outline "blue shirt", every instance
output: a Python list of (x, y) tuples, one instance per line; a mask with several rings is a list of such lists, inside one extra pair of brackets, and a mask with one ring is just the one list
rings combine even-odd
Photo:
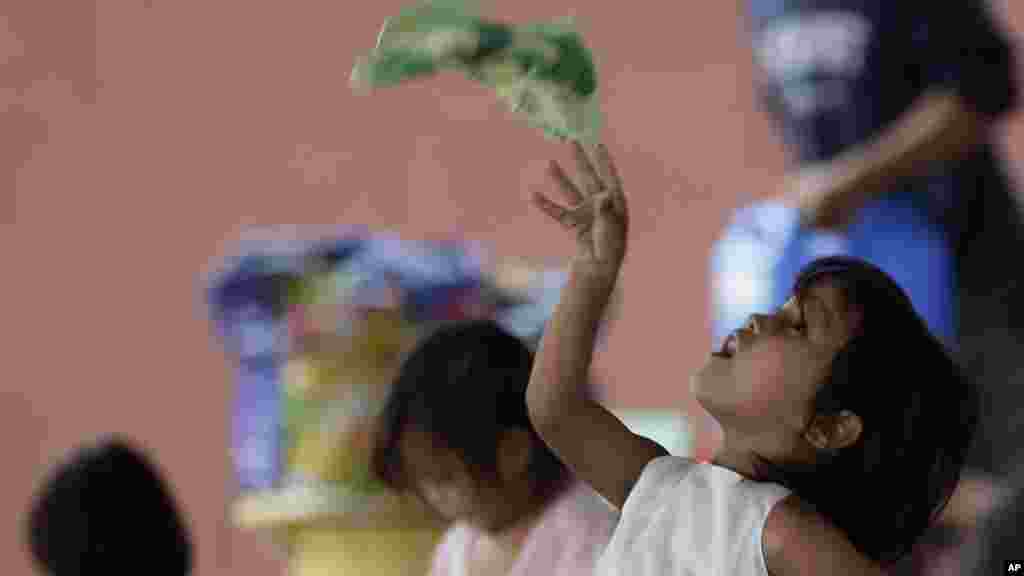
[[(754, 54), (762, 100), (779, 125), (785, 142), (798, 164), (828, 161), (848, 148), (872, 139), (909, 109), (916, 99), (929, 90), (953, 90), (978, 112), (993, 118), (1010, 110), (1016, 102), (1012, 49), (980, 0), (943, 0), (924, 4), (889, 0), (751, 0), (749, 4)], [(977, 188), (979, 179), (986, 181), (987, 193), (1007, 194), (1005, 182), (990, 143), (977, 148), (966, 161), (934, 167), (900, 189), (921, 194), (913, 194), (937, 216), (942, 217), (952, 208), (962, 208), (964, 192)]]

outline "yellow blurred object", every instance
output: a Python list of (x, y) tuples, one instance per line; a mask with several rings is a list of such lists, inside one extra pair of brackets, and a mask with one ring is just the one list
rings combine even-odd
[(331, 346), (325, 346), (323, 350), (307, 350), (304, 354), (289, 359), (286, 366), (285, 379), (289, 392), (311, 401), (321, 401), (336, 396), (337, 388), (345, 386), (359, 386), (367, 383), (353, 377), (361, 376), (359, 369), (350, 365), (353, 360), (342, 350), (331, 350)]
[[(362, 331), (364, 337), (355, 339), (356, 344), (351, 351), (351, 358), (355, 366), (362, 365), (373, 369), (376, 376), (382, 378), (382, 382), (365, 381), (366, 384), (390, 385), (390, 376), (397, 367), (402, 353), (415, 339), (417, 332), (402, 316), (401, 309), (380, 308), (367, 310), (358, 329)], [(361, 362), (355, 359), (362, 358)]]
[(366, 530), (338, 531), (328, 527), (300, 529), (294, 533), (292, 543), (292, 554), (289, 573), (295, 576), (342, 576), (346, 575), (373, 576), (423, 576), (428, 573), (432, 552), (443, 533), (439, 530), (390, 530), (386, 531)]
[(315, 424), (302, 428), (296, 443), (292, 466), (292, 472), (301, 474), (318, 482), (339, 483), (349, 480), (354, 471), (355, 459), (346, 446), (347, 442), (344, 435), (324, 433)]
[[(372, 447), (373, 419), (367, 416), (352, 416), (333, 414), (329, 408), (322, 416), (324, 421), (319, 426), (314, 422), (301, 429), (295, 446), (291, 470), (317, 482), (336, 483), (344, 483), (357, 482), (369, 467)], [(349, 418), (347, 422), (340, 421)]]
[(366, 530), (440, 530), (448, 523), (425, 504), (411, 495), (385, 491), (372, 494), (354, 491), (338, 485), (305, 485), (294, 485), (277, 492), (242, 494), (232, 505), (233, 521), (240, 526), (257, 529), (271, 529), (280, 535), (288, 535), (305, 528), (329, 526), (333, 530), (345, 531)]
[(416, 334), (396, 310), (382, 309), (356, 315), (351, 336), (320, 334), (309, 340), (301, 354), (290, 358), (285, 370), (286, 392), (298, 410), (291, 424), (295, 433), (288, 460), (288, 471), (310, 480), (310, 484), (288, 488), (279, 493), (246, 495), (235, 502), (234, 513), (238, 525), (273, 528), (286, 535), (291, 547), (289, 573), (294, 576), (334, 576), (348, 574), (391, 576), (422, 576), (427, 573), (432, 553), (443, 531), (444, 523), (418, 502), (391, 492), (367, 493), (354, 489), (367, 474), (370, 463), (374, 418), (383, 404), (402, 351), (414, 341)]
[[(327, 489), (349, 487), (357, 490), (373, 482), (370, 471), (373, 422), (383, 405), (403, 351), (414, 343), (418, 333), (403, 316), (400, 307), (389, 307), (385, 300), (376, 308), (355, 308), (342, 305), (330, 306), (327, 294), (338, 286), (322, 278), (315, 283), (307, 313), (313, 314), (313, 331), (305, 336), (286, 364), (284, 375), (289, 414), (287, 425), (290, 439), (285, 454), (289, 477), (299, 481), (321, 486)], [(347, 329), (337, 332), (334, 328), (339, 320), (346, 322)], [(304, 497), (293, 493), (293, 499)]]

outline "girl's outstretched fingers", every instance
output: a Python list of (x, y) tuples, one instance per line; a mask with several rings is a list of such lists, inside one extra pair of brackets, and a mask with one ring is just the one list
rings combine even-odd
[(621, 212), (625, 210), (625, 196), (623, 183), (621, 177), (607, 148), (604, 144), (597, 145), (597, 159), (598, 169), (606, 184), (606, 190), (610, 192), (614, 201), (616, 209)]
[(572, 216), (572, 212), (551, 200), (541, 192), (534, 192), (532, 198), (534, 204), (542, 211), (550, 217), (561, 224), (565, 229), (571, 229), (575, 227), (576, 223)]
[(549, 166), (550, 175), (557, 185), (563, 196), (569, 203), (572, 208), (583, 203), (585, 199), (584, 195), (568, 175), (557, 161), (552, 161)]
[(593, 196), (602, 192), (606, 189), (606, 183), (602, 179), (594, 164), (583, 145), (576, 141), (573, 146), (578, 170), (583, 188), (583, 194), (588, 197)]

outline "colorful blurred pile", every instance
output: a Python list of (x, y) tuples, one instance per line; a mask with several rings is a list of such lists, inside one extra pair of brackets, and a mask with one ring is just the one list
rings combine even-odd
[(407, 527), (421, 519), (429, 525), (433, 517), (411, 500), (390, 493), (371, 475), (369, 459), (374, 419), (384, 402), (400, 359), (426, 333), (445, 323), (492, 317), (509, 330), (536, 343), (565, 278), (562, 271), (491, 261), (479, 246), (460, 242), (409, 242), (394, 235), (347, 228), (311, 239), (280, 229), (241, 242), (208, 280), (207, 299), (217, 332), (236, 369), (232, 448), (240, 493), (234, 507), (235, 521), (244, 526), (288, 526), (324, 519), (358, 526)]

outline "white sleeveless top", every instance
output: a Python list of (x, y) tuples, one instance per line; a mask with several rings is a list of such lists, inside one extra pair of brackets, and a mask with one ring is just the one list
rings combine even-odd
[(673, 456), (663, 456), (648, 462), (624, 505), (619, 523), (605, 552), (599, 562), (597, 573), (602, 576), (628, 575), (633, 576), (768, 576), (762, 544), (763, 528), (772, 507), (791, 492), (778, 484), (754, 482), (729, 469)]

